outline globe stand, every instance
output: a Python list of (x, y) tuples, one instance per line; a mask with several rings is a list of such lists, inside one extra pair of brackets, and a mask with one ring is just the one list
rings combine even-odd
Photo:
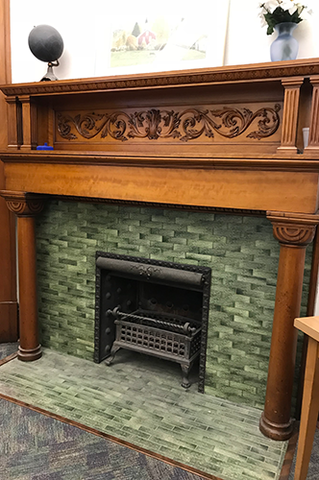
[(55, 62), (49, 62), (48, 65), (47, 71), (45, 75), (41, 80), (42, 81), (54, 81), (58, 80), (53, 71), (53, 67), (59, 66), (59, 63), (57, 59)]

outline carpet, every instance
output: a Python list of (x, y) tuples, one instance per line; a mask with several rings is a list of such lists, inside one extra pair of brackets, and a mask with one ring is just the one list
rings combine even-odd
[[(319, 431), (318, 426), (315, 433), (315, 434), (309, 466), (307, 477), (307, 480), (318, 480), (319, 476)], [(293, 480), (294, 476), (296, 458), (298, 445), (297, 445), (289, 477), (289, 480)]]
[(15, 343), (0, 343), (0, 360), (1, 360), (14, 353), (17, 352), (18, 348), (18, 343), (14, 342)]
[(165, 463), (128, 448), (98, 437), (73, 426), (58, 421), (26, 408), (4, 400), (0, 398), (0, 424), (1, 428), (0, 445), (0, 480), (201, 480), (201, 477)]

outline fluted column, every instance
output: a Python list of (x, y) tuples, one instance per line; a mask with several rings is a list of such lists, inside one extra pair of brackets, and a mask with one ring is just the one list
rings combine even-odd
[(34, 136), (35, 136), (34, 127), (36, 124), (36, 110), (32, 102), (32, 98), (28, 95), (20, 95), (19, 100), (21, 104), (22, 110), (22, 120), (23, 124), (22, 133), (22, 141), (21, 150), (28, 151), (36, 148), (36, 142)]
[(36, 272), (36, 256), (35, 233), (35, 215), (41, 212), (43, 205), (41, 196), (17, 192), (2, 190), (0, 194), (5, 198), (8, 208), (17, 215), (18, 243), (18, 260), (19, 282), (19, 300), (20, 312), (19, 319), (20, 341), (18, 354), (18, 358), (23, 361), (32, 361), (41, 357), (41, 347), (39, 343), (37, 301)]
[(293, 385), (297, 340), (297, 332), (293, 324), (296, 317), (300, 316), (300, 312), (306, 247), (313, 240), (316, 227), (319, 221), (319, 215), (288, 214), (277, 212), (267, 212), (267, 217), (273, 224), (274, 237), (280, 242), (280, 250), (273, 324), (268, 375), (265, 405), (260, 422), (260, 430), (267, 436), (276, 440), (285, 440), (291, 437), (293, 426), (291, 415), (291, 404)]
[(281, 144), (278, 148), (279, 152), (288, 154), (297, 153), (296, 141), (297, 133), (297, 127), (299, 112), (300, 89), (304, 79), (303, 77), (293, 77), (291, 78), (286, 78), (282, 80), (282, 84), (285, 90), (284, 97), (284, 104), (282, 126), (282, 131)]
[(319, 75), (310, 77), (310, 81), (313, 87), (312, 98), (312, 102), (310, 119), (309, 140), (308, 145), (305, 149), (305, 152), (314, 151), (318, 152), (319, 148)]

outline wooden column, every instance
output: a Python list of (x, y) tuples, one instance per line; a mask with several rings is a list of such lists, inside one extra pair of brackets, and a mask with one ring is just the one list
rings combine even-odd
[(8, 121), (8, 132), (7, 147), (11, 149), (16, 149), (21, 147), (22, 141), (22, 124), (21, 105), (17, 101), (16, 97), (8, 97), (6, 100), (8, 105), (7, 109)]
[(291, 405), (297, 341), (297, 331), (294, 327), (294, 319), (300, 315), (300, 311), (306, 246), (313, 240), (316, 227), (319, 221), (319, 215), (288, 214), (276, 212), (267, 212), (267, 216), (273, 224), (274, 237), (280, 242), (280, 252), (277, 281), (275, 307), (273, 325), (265, 405), (260, 422), (260, 429), (266, 436), (276, 440), (285, 440), (291, 437), (293, 427), (291, 416)]
[(297, 133), (297, 127), (299, 111), (300, 88), (304, 80), (304, 77), (294, 77), (290, 78), (286, 78), (282, 80), (282, 84), (285, 90), (284, 99), (284, 107), (282, 125), (282, 131), (281, 146), (277, 149), (282, 153), (297, 153), (296, 141)]
[(311, 111), (308, 146), (305, 148), (305, 152), (314, 150), (319, 151), (319, 75), (310, 77), (310, 81), (313, 86), (312, 98)]
[(3, 190), (0, 193), (6, 200), (8, 209), (17, 215), (18, 237), (18, 257), (19, 279), (19, 293), (20, 315), (19, 321), (20, 331), (20, 344), (18, 354), (18, 358), (23, 361), (32, 361), (41, 357), (41, 347), (39, 343), (37, 309), (36, 267), (35, 223), (34, 216), (42, 211), (43, 205), (41, 197), (20, 192), (14, 192)]
[(36, 110), (33, 105), (31, 97), (28, 95), (19, 95), (19, 102), (21, 102), (22, 112), (22, 141), (21, 150), (25, 151), (29, 151), (36, 148), (36, 142), (34, 136), (34, 131), (33, 129), (36, 124)]

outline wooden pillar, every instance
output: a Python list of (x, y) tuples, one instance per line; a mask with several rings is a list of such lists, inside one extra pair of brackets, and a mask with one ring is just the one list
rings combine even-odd
[(292, 434), (293, 426), (291, 416), (291, 407), (297, 340), (297, 331), (294, 327), (294, 319), (300, 315), (300, 311), (306, 246), (313, 240), (316, 226), (319, 221), (319, 215), (288, 214), (277, 212), (267, 212), (267, 216), (273, 224), (274, 237), (280, 242), (280, 252), (272, 335), (265, 405), (260, 422), (260, 429), (266, 436), (276, 440), (287, 440)]
[(7, 111), (8, 121), (8, 134), (7, 147), (10, 149), (16, 149), (21, 147), (22, 141), (22, 124), (21, 105), (17, 101), (16, 97), (7, 97), (6, 101), (8, 105)]
[(305, 152), (310, 151), (319, 151), (319, 76), (311, 76), (310, 81), (313, 87), (312, 97), (311, 114), (310, 119), (309, 138), (308, 145), (305, 149)]
[(39, 343), (37, 305), (36, 268), (35, 222), (35, 215), (41, 212), (43, 206), (42, 197), (21, 192), (14, 192), (3, 190), (0, 193), (6, 200), (8, 209), (17, 215), (18, 239), (19, 298), (20, 310), (19, 324), (20, 330), (20, 342), (18, 354), (18, 358), (23, 361), (32, 361), (41, 357), (41, 347)]
[(32, 101), (32, 98), (28, 95), (19, 95), (19, 102), (21, 102), (22, 113), (22, 140), (21, 151), (29, 151), (36, 148), (36, 141), (34, 137), (35, 136), (34, 127), (36, 124), (36, 110)]
[(290, 78), (286, 78), (282, 80), (282, 84), (285, 90), (284, 99), (284, 104), (282, 126), (282, 131), (281, 146), (276, 149), (283, 153), (297, 153), (296, 141), (297, 135), (297, 127), (299, 111), (300, 89), (304, 79), (303, 77), (294, 77)]

